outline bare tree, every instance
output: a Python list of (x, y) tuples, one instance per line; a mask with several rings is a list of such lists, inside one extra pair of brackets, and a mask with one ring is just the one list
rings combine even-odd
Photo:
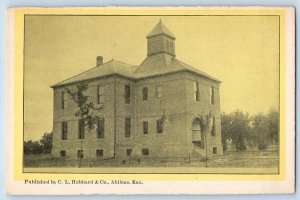
[[(84, 122), (84, 127), (87, 127), (89, 134), (89, 164), (91, 168), (91, 137), (92, 131), (97, 123), (98, 119), (98, 112), (95, 111), (99, 111), (103, 109), (103, 106), (97, 107), (95, 107), (94, 103), (89, 101), (89, 96), (85, 95), (85, 91), (88, 90), (88, 85), (86, 82), (82, 82), (78, 84), (77, 84), (75, 90), (69, 88), (65, 88), (68, 93), (73, 101), (77, 104), (79, 109), (76, 111), (74, 115)], [(83, 137), (80, 137), (80, 149), (82, 153), (82, 149)], [(82, 157), (80, 154), (79, 159), (79, 167), (81, 167), (82, 163)]]

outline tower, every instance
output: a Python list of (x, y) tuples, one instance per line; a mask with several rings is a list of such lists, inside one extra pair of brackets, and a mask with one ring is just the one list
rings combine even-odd
[(167, 27), (163, 24), (161, 20), (159, 22), (152, 30), (147, 36), (147, 56), (149, 56), (161, 53), (166, 53), (174, 57), (175, 57), (175, 37)]

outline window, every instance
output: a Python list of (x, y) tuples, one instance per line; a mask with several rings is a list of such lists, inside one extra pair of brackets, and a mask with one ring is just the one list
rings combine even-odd
[(214, 105), (215, 101), (215, 96), (214, 92), (215, 94), (214, 87), (211, 87), (210, 94), (210, 101), (211, 105)]
[(64, 109), (65, 107), (65, 95), (64, 91), (62, 91), (61, 96), (61, 109)]
[(211, 124), (212, 126), (211, 130), (211, 134), (212, 136), (216, 136), (215, 125), (215, 117), (211, 118)]
[(131, 133), (130, 134), (131, 128), (131, 118), (125, 118), (125, 137), (128, 138), (129, 138)]
[(163, 131), (163, 121), (164, 120), (160, 119), (158, 120), (157, 121), (157, 133), (162, 133)]
[(149, 149), (142, 149), (142, 155), (147, 156), (149, 155)]
[(154, 44), (151, 44), (150, 47), (150, 53), (152, 54), (154, 51)]
[(170, 52), (173, 53), (174, 53), (174, 43), (172, 42), (170, 42)]
[(148, 98), (148, 89), (149, 88), (145, 87), (143, 89), (143, 100), (147, 100)]
[(126, 104), (130, 104), (130, 85), (125, 85), (125, 102)]
[(100, 118), (99, 120), (98, 118), (97, 127), (97, 137), (100, 138), (104, 138), (105, 128), (105, 122), (104, 118)]
[(97, 88), (97, 103), (99, 104), (103, 104), (104, 102), (104, 86), (102, 86), (98, 85)]
[(132, 155), (132, 149), (127, 149), (126, 153), (128, 157), (129, 156)]
[(102, 157), (104, 156), (103, 149), (97, 149), (96, 152), (96, 156), (97, 158)]
[(161, 85), (157, 85), (156, 88), (156, 94), (157, 98), (161, 98), (162, 96), (162, 89)]
[(148, 122), (147, 121), (143, 121), (143, 134), (148, 134)]
[(61, 150), (60, 153), (60, 157), (66, 157), (66, 151), (65, 150)]
[(79, 132), (78, 137), (80, 139), (84, 139), (85, 137), (85, 124), (84, 120), (80, 120), (79, 119), (78, 124), (79, 130), (78, 128)]
[(217, 154), (217, 147), (213, 147), (213, 154)]
[(67, 140), (67, 135), (68, 129), (67, 122), (62, 122), (62, 138), (61, 136), (62, 140)]
[(199, 84), (199, 82), (194, 82), (194, 99), (197, 101), (201, 100), (200, 99)]
[(166, 44), (166, 51), (169, 52), (170, 50), (170, 43), (167, 39)]
[(84, 158), (84, 155), (83, 150), (77, 150), (77, 158)]

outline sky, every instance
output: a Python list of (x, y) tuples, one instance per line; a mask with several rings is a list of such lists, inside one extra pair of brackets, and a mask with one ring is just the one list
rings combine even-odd
[(265, 112), (272, 108), (278, 108), (279, 90), (279, 36), (278, 17), (272, 16), (143, 16), (26, 16), (25, 23), (25, 51), (24, 74), (24, 140), (38, 140), (46, 132), (52, 132), (53, 116), (53, 91), (50, 86), (91, 68), (96, 65), (96, 56), (102, 55), (105, 62), (113, 59), (133, 65), (139, 65), (146, 56), (146, 36), (159, 21), (160, 19), (176, 37), (176, 58), (222, 81), (220, 89), (222, 112), (231, 112), (238, 109), (254, 114), (260, 112)]

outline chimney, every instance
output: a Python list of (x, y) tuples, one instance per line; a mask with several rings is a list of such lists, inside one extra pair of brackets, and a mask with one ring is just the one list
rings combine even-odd
[(96, 61), (96, 65), (99, 66), (103, 64), (103, 57), (101, 56), (97, 56)]

